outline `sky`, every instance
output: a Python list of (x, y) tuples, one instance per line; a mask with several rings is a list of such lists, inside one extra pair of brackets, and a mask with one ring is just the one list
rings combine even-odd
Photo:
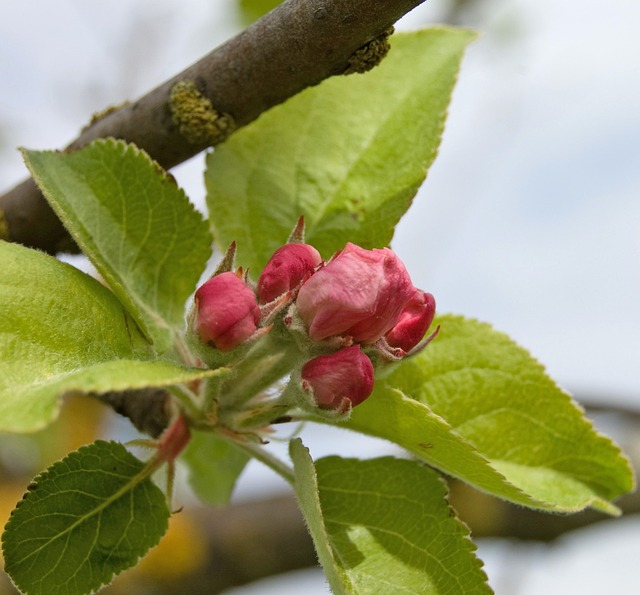
[[(568, 389), (638, 401), (640, 384), (640, 312), (636, 305), (640, 296), (640, 112), (640, 69), (636, 66), (640, 43), (633, 27), (640, 21), (640, 8), (634, 3), (616, 0), (604, 9), (593, 1), (496, 3), (495, 19), (468, 53), (454, 97), (440, 153), (407, 218), (399, 225), (394, 246), (407, 263), (416, 283), (430, 288), (443, 309), (481, 318), (514, 337), (545, 363), (554, 377)], [(506, 23), (519, 32), (516, 37), (499, 36)]]
[[(435, 294), (439, 310), (467, 315), (493, 324), (532, 352), (560, 384), (583, 399), (640, 407), (640, 133), (639, 2), (612, 0), (604, 5), (594, 0), (483, 0), (474, 14), (482, 36), (468, 50), (454, 95), (439, 155), (407, 216), (399, 225), (392, 245), (406, 264), (416, 285)], [(190, 64), (238, 29), (230, 0), (215, 3), (192, 0), (144, 2), (22, 0), (3, 3), (0, 40), (0, 192), (27, 175), (14, 146), (42, 149), (64, 146), (95, 111), (128, 98), (137, 97)], [(576, 584), (584, 568), (609, 581), (612, 572), (604, 543), (640, 556), (639, 532), (624, 527), (610, 538), (598, 533), (600, 558), (582, 550), (591, 538), (567, 539), (565, 545), (566, 567), (579, 569), (553, 586), (531, 574), (516, 593), (603, 593), (596, 578)], [(194, 201), (202, 203), (201, 156), (173, 172)], [(404, 18), (400, 29), (438, 22), (444, 12), (444, 0), (433, 0)], [(482, 550), (496, 583), (508, 579), (500, 544), (489, 544)], [(559, 545), (552, 556), (540, 553), (540, 565), (560, 576)], [(627, 585), (623, 570), (615, 572), (619, 586)], [(241, 491), (251, 484), (251, 478), (241, 481)]]

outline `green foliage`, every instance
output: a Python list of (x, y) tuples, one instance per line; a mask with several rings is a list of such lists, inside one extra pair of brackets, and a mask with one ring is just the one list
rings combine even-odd
[(237, 9), (242, 22), (245, 26), (250, 24), (261, 17), (281, 3), (284, 0), (238, 0), (237, 5)]
[(355, 410), (347, 425), (354, 430), (388, 439), (401, 445), (426, 462), (485, 491), (526, 506), (563, 512), (574, 512), (590, 506), (615, 515), (618, 509), (607, 501), (633, 489), (633, 477), (628, 461), (609, 439), (597, 433), (575, 402), (548, 377), (540, 364), (505, 335), (485, 324), (458, 316), (441, 316), (438, 321), (442, 331), (425, 351), (403, 362), (393, 372), (376, 382), (374, 394)]
[(212, 433), (194, 432), (191, 441), (184, 452), (181, 460), (187, 465), (189, 472), (189, 483), (197, 496), (205, 503), (220, 506), (228, 504), (237, 480), (249, 460), (249, 456), (245, 452), (240, 450), (229, 441)]
[(96, 280), (78, 270), (47, 255), (13, 244), (0, 241), (0, 329), (0, 430), (15, 432), (33, 431), (45, 426), (55, 417), (58, 409), (58, 397), (65, 392), (76, 391), (100, 393), (151, 386), (169, 386), (213, 375), (215, 371), (189, 368), (155, 358), (149, 344), (134, 321), (114, 295)]
[(439, 28), (391, 36), (391, 51), (379, 66), (366, 74), (331, 78), (278, 106), (235, 134), (208, 156), (206, 178), (212, 229), (221, 247), (237, 241), (239, 261), (257, 274), (274, 250), (286, 240), (294, 222), (302, 213), (305, 217), (307, 241), (316, 246), (326, 258), (350, 241), (366, 248), (381, 247), (390, 243), (395, 225), (408, 208), (437, 153), (449, 101), (465, 46), (475, 37), (473, 33), (461, 30)]
[[(270, 423), (299, 415), (295, 398), (303, 391), (297, 366), (311, 353), (303, 326), (283, 324), (284, 309), (264, 313), (263, 326), (251, 341), (219, 356), (228, 368), (202, 369), (185, 340), (185, 305), (210, 255), (212, 238), (207, 225), (172, 180), (155, 162), (134, 146), (110, 139), (97, 141), (73, 153), (23, 151), (28, 167), (48, 200), (109, 287), (46, 255), (0, 241), (0, 431), (32, 431), (54, 418), (59, 396), (70, 391), (97, 393), (149, 387), (168, 387), (177, 417), (158, 441), (156, 455), (147, 466), (116, 443), (98, 442), (73, 453), (38, 476), (11, 517), (2, 539), (6, 566), (16, 584), (28, 594), (77, 594), (95, 591), (157, 543), (167, 527), (167, 501), (149, 477), (162, 463), (172, 466), (179, 454), (189, 469), (191, 486), (203, 501), (219, 505), (228, 502), (237, 479), (251, 454), (292, 483), (334, 593), (486, 593), (490, 591), (467, 531), (448, 506), (445, 485), (434, 467), (499, 497), (546, 511), (573, 512), (591, 506), (615, 515), (617, 508), (609, 501), (633, 488), (633, 474), (619, 448), (595, 431), (580, 409), (525, 350), (486, 324), (456, 316), (441, 316), (441, 334), (424, 351), (378, 372), (374, 392), (343, 426), (397, 443), (422, 461), (386, 457), (367, 461), (330, 457), (314, 462), (299, 439), (289, 444), (293, 469), (263, 448)], [(240, 263), (256, 276), (270, 255), (283, 243), (301, 213), (306, 217), (306, 239), (327, 257), (350, 241), (369, 248), (387, 245), (435, 157), (463, 51), (475, 35), (463, 30), (437, 28), (393, 37), (390, 55), (370, 73), (330, 79), (265, 114), (208, 155), (206, 176), (211, 222), (221, 248), (236, 240)], [(305, 410), (335, 421), (339, 413), (318, 410), (310, 397)], [(314, 343), (318, 353), (331, 347)], [(277, 384), (290, 371), (292, 380)]]
[(108, 583), (114, 575), (134, 565), (149, 549), (157, 544), (167, 529), (169, 513), (164, 495), (149, 478), (150, 469), (118, 443), (99, 441), (70, 454), (34, 479), (26, 495), (12, 514), (2, 538), (6, 570), (20, 589), (30, 595), (50, 595), (91, 592)]
[(108, 139), (96, 141), (80, 150), (70, 153), (24, 151), (25, 160), (34, 178), (65, 226), (154, 345), (158, 353), (164, 353), (172, 344), (176, 329), (183, 326), (185, 301), (192, 291), (211, 253), (211, 238), (204, 221), (172, 179), (142, 151), (121, 141)]
[(319, 561), (322, 566), (332, 591), (333, 595), (341, 595), (349, 592), (349, 586), (347, 578), (341, 571), (336, 558), (337, 553), (332, 548), (329, 535), (323, 518), (319, 496), (319, 488), (314, 464), (309, 452), (300, 439), (295, 439), (290, 442), (289, 452), (294, 465), (295, 479), (294, 488), (297, 499), (313, 541)]
[(298, 477), (305, 480), (296, 485), (296, 491), (318, 551), (325, 552), (320, 558), (334, 593), (416, 593), (425, 594), (490, 593), (481, 564), (474, 554), (475, 547), (470, 540), (467, 528), (454, 516), (446, 501), (446, 486), (439, 475), (416, 462), (388, 457), (362, 461), (331, 456), (314, 463), (298, 439), (291, 444), (291, 452)]

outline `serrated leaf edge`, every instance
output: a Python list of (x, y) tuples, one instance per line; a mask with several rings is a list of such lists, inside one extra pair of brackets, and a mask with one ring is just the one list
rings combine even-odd
[[(469, 527), (460, 517), (455, 509), (449, 501), (449, 487), (447, 482), (440, 472), (431, 468), (428, 464), (423, 461), (416, 461), (418, 464), (431, 470), (437, 481), (447, 509), (450, 513), (449, 517), (454, 523), (460, 531), (458, 535), (468, 546), (467, 552), (475, 558), (477, 570), (481, 572), (484, 577), (484, 584), (491, 593), (492, 591), (488, 581), (488, 577), (484, 569), (484, 561), (476, 555), (478, 548), (476, 544), (471, 537), (471, 532)], [(346, 459), (337, 455), (330, 455), (319, 460), (318, 462), (329, 459), (338, 459), (360, 461), (364, 460), (359, 458), (350, 457)], [(376, 458), (375, 460), (401, 460), (391, 455)], [(417, 548), (426, 554), (431, 555), (428, 551)], [(344, 568), (348, 565), (344, 563)], [(331, 542), (329, 537), (329, 544)]]
[[(103, 262), (107, 260), (100, 257), (92, 247), (91, 242), (85, 242), (84, 237), (92, 237), (86, 228), (78, 221), (70, 219), (43, 183), (42, 179), (33, 169), (28, 158), (31, 153), (45, 155), (59, 155), (61, 151), (32, 151), (22, 147), (20, 149), (25, 163), (34, 180), (56, 214), (63, 223), (66, 229), (108, 284), (117, 298), (134, 319), (144, 334), (151, 343), (157, 346), (159, 337), (158, 332), (168, 333), (174, 342), (178, 331), (170, 325), (153, 309), (146, 304), (137, 300), (128, 298), (135, 293), (129, 291), (127, 286), (120, 281), (120, 277), (110, 271), (118, 269), (111, 264), (104, 266)], [(182, 197), (191, 204), (184, 190), (176, 184), (174, 180), (163, 167), (144, 150), (132, 143), (111, 137), (96, 139), (80, 150), (96, 146), (108, 146), (119, 150), (123, 157), (129, 153), (135, 158), (144, 157), (161, 177), (161, 184), (171, 184)], [(202, 215), (191, 205), (193, 212), (198, 214), (210, 234), (209, 227)], [(155, 334), (145, 319), (144, 313), (148, 320), (152, 320), (156, 329)]]
[[(569, 392), (559, 385), (549, 374), (545, 365), (526, 348), (521, 345), (505, 332), (495, 328), (492, 324), (473, 317), (447, 313), (437, 316), (433, 324), (446, 325), (446, 318), (459, 322), (464, 321), (483, 327), (507, 342), (521, 354), (527, 357), (531, 365), (539, 371), (558, 393), (558, 397), (562, 397), (563, 401), (562, 405), (572, 407), (575, 416), (580, 419), (593, 438), (609, 449), (619, 463), (626, 468), (629, 480), (625, 489), (614, 497), (634, 490), (636, 486), (635, 472), (631, 461), (621, 448), (612, 438), (596, 429), (592, 420), (587, 416), (584, 408)], [(615, 506), (604, 496), (590, 498), (583, 507), (571, 507), (553, 508), (549, 510), (560, 512), (578, 512), (589, 506), (595, 507), (615, 516), (620, 515), (620, 510)], [(568, 476), (588, 487), (591, 492), (598, 491), (580, 479)], [(445, 421), (460, 438), (472, 444), (467, 440), (458, 434), (456, 430)], [(558, 473), (564, 474), (553, 467), (548, 467)], [(421, 403), (421, 401), (407, 397), (412, 400)], [(487, 459), (490, 463), (492, 459)]]
[[(301, 438), (295, 438), (289, 442), (289, 452), (294, 465), (295, 477), (294, 490), (309, 533), (312, 537), (318, 558), (323, 568), (330, 564), (332, 568), (324, 571), (334, 595), (356, 595), (356, 591), (348, 576), (343, 573), (341, 567), (336, 564), (335, 557), (335, 551), (331, 544), (331, 540), (327, 532), (319, 498), (319, 487), (317, 481), (317, 472), (309, 450), (302, 442)], [(305, 513), (300, 492), (301, 468), (302, 463), (306, 466), (306, 471), (310, 472), (313, 482), (313, 486), (305, 486), (308, 491), (313, 487), (313, 505), (320, 521), (320, 526), (321, 536), (312, 530), (311, 524)], [(322, 538), (321, 542), (318, 537)]]
[[(46, 480), (56, 466), (62, 463), (70, 456), (75, 455), (99, 445), (113, 444), (122, 446), (119, 442), (98, 440), (93, 443), (82, 447), (68, 454), (62, 459), (55, 462), (35, 477), (30, 483), (27, 491), (13, 509), (5, 526), (2, 536), (2, 552), (6, 561), (6, 541), (5, 537), (11, 529), (14, 514), (27, 499), (31, 490), (35, 488), (38, 484)], [(62, 532), (58, 534), (46, 544), (47, 545), (54, 541), (105, 508), (146, 479), (150, 477), (158, 466), (147, 464), (122, 487), (89, 514), (84, 516)], [(108, 580), (95, 586), (94, 592), (111, 583), (112, 579), (120, 573), (112, 572)], [(143, 555), (137, 557), (129, 569), (136, 564), (150, 550), (159, 543), (161, 537), (157, 542), (151, 545)], [(41, 550), (44, 545), (28, 553), (30, 554), (16, 563), (21, 564), (25, 560)], [(24, 593), (29, 593), (21, 590), (19, 585), (7, 571), (9, 577), (14, 585)]]

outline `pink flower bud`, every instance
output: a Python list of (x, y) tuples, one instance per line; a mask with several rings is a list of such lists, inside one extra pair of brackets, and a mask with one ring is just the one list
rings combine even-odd
[(195, 330), (203, 342), (210, 344), (222, 351), (229, 351), (251, 336), (256, 330), (261, 314), (252, 290), (234, 272), (226, 272), (213, 277), (203, 284), (196, 292), (194, 298), (196, 307)]
[(356, 406), (366, 399), (372, 392), (374, 383), (374, 370), (370, 359), (360, 349), (360, 345), (354, 345), (331, 354), (316, 357), (308, 361), (303, 367), (301, 373), (304, 388), (313, 390), (313, 396), (320, 407), (333, 409), (340, 408), (345, 398), (350, 402), (352, 406)]
[(322, 259), (318, 251), (311, 245), (300, 243), (282, 245), (273, 255), (263, 270), (259, 278), (257, 286), (257, 292), (260, 304), (264, 304), (272, 301), (289, 290), (297, 288), (307, 276), (311, 275), (316, 267), (321, 263)]
[(431, 294), (423, 292), (422, 290), (416, 289), (414, 295), (404, 308), (396, 324), (385, 336), (387, 343), (394, 348), (399, 348), (406, 352), (408, 352), (416, 346), (424, 336), (431, 324), (435, 314), (435, 299)]
[(320, 269), (301, 286), (296, 302), (299, 314), (308, 327), (310, 337), (314, 340), (320, 340), (337, 335), (349, 335), (356, 341), (374, 343), (395, 325), (401, 312), (415, 291), (408, 273), (399, 258), (389, 248), (367, 250), (348, 242), (345, 248), (324, 267)]

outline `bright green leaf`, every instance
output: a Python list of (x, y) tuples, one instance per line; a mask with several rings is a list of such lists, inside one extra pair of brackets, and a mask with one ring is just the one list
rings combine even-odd
[(614, 514), (618, 511), (609, 501), (633, 488), (634, 480), (628, 461), (612, 441), (596, 432), (575, 402), (550, 379), (540, 364), (508, 337), (485, 324), (458, 316), (443, 316), (437, 321), (441, 326), (440, 334), (423, 352), (404, 361), (390, 374), (377, 380), (373, 396), (356, 408), (346, 425), (352, 429), (396, 442), (432, 465), (485, 491), (527, 506), (564, 512), (574, 512), (589, 506)]
[[(316, 488), (315, 505), (310, 511), (321, 532), (313, 538), (331, 551), (330, 563), (335, 564), (333, 571), (341, 577), (343, 590), (338, 592), (358, 594), (372, 593), (469, 594), (491, 593), (466, 527), (457, 519), (448, 505), (446, 485), (437, 473), (416, 462), (388, 457), (369, 460), (345, 459), (338, 457), (329, 457), (316, 462), (315, 487), (308, 478), (313, 478), (313, 464), (300, 445), (294, 447), (297, 474), (304, 469), (305, 484), (296, 490), (311, 499)], [(306, 516), (313, 535), (314, 529)]]
[(334, 595), (354, 594), (349, 576), (341, 567), (337, 558), (338, 552), (334, 552), (322, 513), (319, 495), (319, 488), (314, 463), (307, 449), (300, 439), (295, 439), (290, 442), (290, 455), (294, 465), (295, 478), (294, 487), (295, 494), (311, 535), (319, 560)]
[(33, 481), (27, 493), (12, 513), (2, 538), (5, 569), (17, 586), (28, 595), (71, 595), (95, 592), (99, 587), (110, 582), (114, 575), (132, 566), (152, 547), (156, 545), (167, 530), (169, 514), (164, 494), (150, 479), (145, 465), (118, 443), (100, 441), (81, 448), (50, 467)]
[(365, 74), (334, 77), (301, 93), (264, 114), (256, 121), (240, 130), (208, 156), (206, 178), (211, 222), (218, 240), (223, 247), (237, 240), (239, 261), (257, 274), (275, 249), (285, 241), (299, 216), (305, 215), (307, 241), (313, 244), (327, 257), (350, 241), (367, 248), (384, 246), (390, 242), (395, 225), (409, 206), (437, 152), (451, 95), (464, 49), (474, 37), (472, 32), (448, 28), (434, 28), (413, 33), (392, 35), (389, 55), (376, 68)]
[(59, 396), (67, 391), (103, 392), (155, 386), (168, 386), (193, 380), (218, 373), (214, 371), (185, 368), (174, 363), (155, 359), (148, 343), (135, 322), (112, 293), (97, 281), (84, 273), (47, 255), (18, 245), (0, 241), (0, 373), (0, 431), (22, 432), (35, 430), (49, 423), (57, 413)]
[(237, 480), (249, 459), (248, 455), (223, 438), (212, 433), (193, 431), (191, 440), (180, 458), (186, 464), (189, 471), (189, 483), (197, 496), (205, 503), (220, 506), (228, 504)]
[(246, 27), (280, 4), (284, 0), (238, 0), (237, 5), (237, 9), (242, 22)]
[(121, 141), (109, 139), (96, 141), (81, 149), (70, 153), (24, 151), (25, 160), (36, 182), (70, 233), (161, 354), (171, 346), (176, 329), (183, 329), (185, 301), (193, 291), (210, 255), (212, 240), (205, 221), (189, 202), (184, 193), (166, 173), (142, 151)]

